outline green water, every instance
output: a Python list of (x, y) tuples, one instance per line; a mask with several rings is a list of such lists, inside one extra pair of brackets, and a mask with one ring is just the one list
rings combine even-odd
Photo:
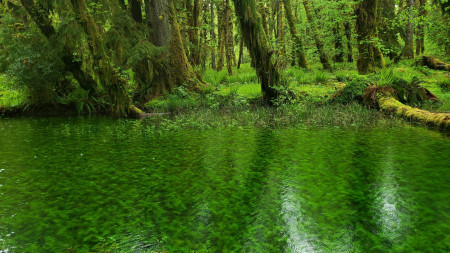
[(200, 131), (186, 131), (155, 133), (138, 122), (103, 119), (0, 119), (0, 252), (133, 252), (415, 252), (450, 252), (450, 140), (440, 133), (421, 128), (367, 129), (239, 129)]

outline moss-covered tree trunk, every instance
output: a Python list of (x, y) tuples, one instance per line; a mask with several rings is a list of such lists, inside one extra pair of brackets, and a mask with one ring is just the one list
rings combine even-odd
[(217, 4), (218, 20), (218, 55), (217, 70), (220, 71), (222, 70), (224, 65), (225, 59), (225, 46), (226, 34), (225, 30), (226, 30), (224, 9), (223, 6), (223, 2), (221, 2)]
[(340, 63), (344, 61), (344, 54), (342, 38), (340, 28), (340, 24), (336, 23), (333, 28), (334, 43), (335, 49), (335, 54), (333, 58), (334, 62), (336, 62)]
[(427, 14), (427, 12), (425, 8), (426, 0), (417, 0), (418, 2), (419, 13), (419, 17), (418, 19), (419, 23), (417, 27), (416, 36), (416, 55), (417, 57), (424, 53), (425, 49), (424, 38), (425, 37), (424, 28), (425, 18)]
[(269, 11), (267, 5), (267, 3), (268, 2), (259, 0), (257, 6), (257, 11), (260, 13), (262, 21), (263, 29), (267, 36), (269, 35), (268, 21)]
[(276, 88), (281, 85), (280, 80), (280, 76), (274, 60), (272, 54), (268, 40), (263, 28), (261, 16), (259, 14), (256, 10), (255, 0), (233, 0), (235, 4), (235, 9), (240, 23), (241, 29), (245, 44), (248, 49), (256, 68), (257, 74), (260, 80), (264, 99), (266, 103), (271, 103), (279, 94), (279, 89)]
[(211, 45), (212, 43), (211, 50), (211, 65), (212, 69), (216, 70), (216, 60), (215, 45), (216, 41), (215, 30), (215, 19), (214, 4), (213, 0), (210, 0), (209, 5), (210, 3), (210, 23), (211, 31), (210, 29)]
[(224, 3), (224, 10), (223, 10), (225, 22), (224, 26), (225, 28), (224, 33), (225, 31), (225, 39), (226, 59), (227, 65), (228, 75), (233, 75), (232, 67), (233, 63), (233, 58), (235, 62), (235, 58), (234, 51), (233, 30), (233, 20), (231, 7), (229, 1), (230, 0), (226, 0), (222, 3)]
[(406, 26), (406, 32), (405, 45), (403, 49), (402, 56), (406, 58), (410, 59), (414, 58), (414, 32), (413, 21), (412, 21), (414, 17), (413, 13), (413, 9), (415, 5), (415, 1), (413, 0), (406, 0), (407, 2), (408, 9), (409, 13), (408, 18), (408, 23)]
[(151, 0), (152, 14), (151, 26), (153, 30), (152, 38), (154, 45), (165, 48), (164, 57), (166, 61), (161, 68), (157, 69), (158, 75), (154, 79), (153, 90), (153, 94), (157, 95), (161, 95), (175, 87), (181, 86), (185, 84), (192, 86), (197, 85), (197, 77), (188, 60), (185, 52), (174, 6), (173, 0)]
[(120, 77), (114, 68), (112, 63), (107, 55), (103, 45), (103, 39), (100, 33), (100, 29), (99, 28), (91, 16), (90, 11), (85, 0), (71, 0), (74, 12), (77, 14), (77, 19), (79, 23), (83, 28), (89, 39), (90, 50), (92, 52), (94, 64), (94, 71), (98, 79), (107, 93), (111, 103), (113, 112), (118, 115), (123, 116), (132, 113), (134, 113), (130, 98), (126, 89), (126, 80)]
[(284, 28), (284, 24), (283, 15), (284, 17), (283, 11), (284, 7), (283, 6), (283, 0), (277, 0), (276, 14), (277, 16), (277, 30), (276, 34), (277, 48), (277, 57), (278, 65), (280, 65), (283, 69), (286, 64), (285, 57), (286, 53), (285, 40)]
[(375, 71), (375, 55), (379, 53), (375, 51), (378, 51), (375, 48), (375, 42), (377, 35), (377, 20), (376, 16), (377, 14), (378, 0), (364, 0), (358, 4), (356, 12), (357, 16), (356, 24), (356, 28), (358, 36), (358, 48), (359, 54), (357, 62), (357, 66), (359, 74), (367, 74)]
[(290, 30), (291, 35), (293, 39), (294, 45), (294, 51), (295, 59), (298, 65), (303, 68), (308, 68), (308, 63), (305, 55), (302, 38), (301, 38), (296, 26), (298, 22), (297, 19), (292, 10), (290, 0), (283, 0), (284, 4), (286, 18), (288, 22)]
[(324, 44), (321, 38), (315, 22), (315, 18), (313, 8), (312, 10), (312, 5), (311, 0), (303, 0), (303, 4), (305, 9), (308, 20), (310, 22), (311, 26), (311, 31), (319, 54), (320, 63), (321, 61), (323, 68), (327, 70), (331, 70), (331, 66), (329, 62), (328, 56), (326, 54), (324, 50)]
[(352, 31), (350, 22), (345, 22), (344, 25), (345, 35), (347, 39), (347, 60), (349, 63), (353, 62), (353, 54), (352, 37)]
[(240, 37), (239, 55), (238, 63), (237, 65), (237, 69), (240, 69), (240, 67), (243, 61), (243, 59), (244, 41), (242, 35)]
[(388, 56), (390, 59), (394, 59), (398, 57), (398, 51), (401, 47), (398, 38), (399, 29), (396, 23), (397, 21), (396, 6), (396, 0), (380, 0), (379, 5), (381, 6), (378, 10), (378, 36), (381, 40), (385, 49), (388, 50)]
[[(48, 10), (40, 8), (35, 4), (33, 0), (21, 0), (22, 5), (23, 5), (27, 12), (34, 21), (41, 32), (49, 41), (51, 45), (55, 48), (59, 48), (62, 46), (58, 43), (60, 42), (56, 37), (56, 31), (52, 25), (52, 23), (50, 19)], [(63, 45), (63, 53), (61, 59), (65, 66), (65, 70), (72, 73), (74, 77), (82, 88), (89, 91), (92, 93), (94, 92), (97, 86), (95, 81), (90, 75), (85, 73), (82, 69), (81, 63), (77, 61), (74, 57), (74, 52), (69, 48)]]
[(188, 7), (188, 11), (190, 12), (188, 37), (191, 44), (190, 51), (190, 55), (189, 59), (192, 65), (196, 66), (200, 64), (200, 44), (199, 31), (200, 23), (201, 9), (201, 5), (200, 0), (193, 0), (193, 6), (191, 6), (191, 0), (186, 1)]

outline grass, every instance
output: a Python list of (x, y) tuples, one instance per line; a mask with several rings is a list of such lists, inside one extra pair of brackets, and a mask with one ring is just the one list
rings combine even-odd
[(241, 128), (255, 127), (262, 128), (285, 128), (289, 127), (302, 128), (330, 127), (345, 128), (389, 127), (393, 127), (407, 124), (404, 121), (389, 117), (379, 111), (367, 108), (355, 103), (347, 105), (336, 104), (336, 105), (321, 106), (311, 103), (300, 103), (277, 108), (271, 107), (249, 106), (243, 106), (233, 109), (215, 109), (199, 108), (195, 110), (188, 110), (169, 116), (150, 117), (145, 120), (146, 124), (155, 130), (162, 131), (172, 131), (188, 129), (198, 130), (228, 128), (232, 128), (236, 127)]

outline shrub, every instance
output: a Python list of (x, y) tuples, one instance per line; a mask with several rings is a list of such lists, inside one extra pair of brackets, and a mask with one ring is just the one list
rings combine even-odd
[(346, 104), (356, 100), (357, 101), (361, 102), (364, 89), (367, 88), (368, 84), (368, 79), (364, 77), (357, 77), (352, 80), (349, 84), (342, 89), (337, 92), (331, 97), (330, 101), (332, 101), (338, 103)]

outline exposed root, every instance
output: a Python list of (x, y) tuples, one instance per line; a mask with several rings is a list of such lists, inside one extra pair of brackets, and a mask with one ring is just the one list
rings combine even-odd
[(450, 131), (450, 113), (434, 113), (416, 108), (411, 107), (403, 104), (391, 96), (382, 96), (378, 99), (378, 103), (381, 110), (390, 113), (395, 113), (395, 115), (411, 120), (418, 121), (426, 124), (432, 126), (437, 127), (441, 129), (446, 131)]
[(424, 56), (420, 58), (419, 58), (418, 62), (423, 66), (427, 66), (429, 68), (436, 70), (450, 71), (450, 64), (448, 64), (440, 60), (430, 56)]

